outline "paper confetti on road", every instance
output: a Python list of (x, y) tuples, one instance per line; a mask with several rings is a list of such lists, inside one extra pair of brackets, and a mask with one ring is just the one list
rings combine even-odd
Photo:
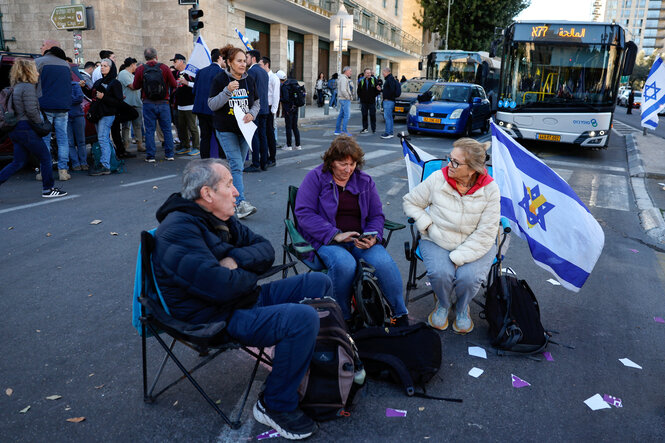
[(512, 382), (512, 386), (516, 388), (519, 388), (531, 386), (529, 383), (521, 379), (513, 374), (511, 374)]
[(263, 433), (257, 436), (257, 440), (269, 439), (270, 438), (280, 437), (280, 434), (275, 430), (273, 429), (271, 430)]
[(475, 346), (470, 346), (469, 348), (468, 346), (468, 351), (469, 355), (478, 357), (480, 358), (487, 359), (486, 351), (481, 347)]
[(639, 253), (639, 251), (635, 249), (628, 249), (632, 252), (635, 253)]
[(590, 408), (595, 411), (600, 409), (604, 409), (608, 408), (611, 409), (610, 405), (606, 402), (603, 399), (600, 395), (601, 394), (596, 394), (583, 402)]
[(91, 225), (97, 225), (103, 222), (101, 221), (103, 220), (96, 219), (90, 222)]
[(113, 236), (118, 236), (118, 233), (116, 232), (110, 232), (110, 235)]
[(560, 286), (561, 284), (556, 280), (550, 278), (546, 281), (548, 282), (555, 286)]
[(468, 375), (473, 376), (471, 377), (477, 378), (481, 375), (483, 374), (484, 370), (481, 369), (476, 367), (473, 367), (468, 373)]
[(665, 325), (665, 319), (664, 319), (661, 317), (654, 317), (654, 321), (658, 323), (664, 323)]
[(11, 396), (13, 393), (13, 389), (9, 388), (7, 388), (5, 392), (7, 396)]
[(63, 397), (60, 395), (52, 395), (45, 398), (48, 400), (57, 400)]
[(85, 417), (72, 417), (74, 418), (70, 418), (66, 419), (66, 421), (74, 423), (79, 423), (85, 420)]
[(618, 408), (622, 407), (622, 400), (616, 397), (608, 395), (609, 394), (604, 394), (603, 396), (603, 400), (607, 403)]
[(19, 411), (19, 413), (22, 413), (23, 414), (27, 412), (31, 407), (32, 406), (26, 406), (25, 408)]
[(551, 353), (546, 351), (546, 352), (543, 353), (544, 356), (547, 361), (554, 361), (553, 357), (552, 357)]
[(619, 359), (619, 361), (626, 366), (638, 369), (642, 369), (642, 367), (634, 362), (627, 358), (626, 358)]
[(404, 410), (393, 409), (391, 408), (386, 408), (386, 417), (406, 417), (408, 411)]

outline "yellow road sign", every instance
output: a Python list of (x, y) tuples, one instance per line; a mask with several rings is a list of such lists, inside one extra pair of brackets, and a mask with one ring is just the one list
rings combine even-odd
[(59, 6), (55, 7), (51, 16), (51, 20), (57, 30), (62, 30), (81, 29), (86, 28), (86, 13), (84, 5), (66, 5), (64, 6)]

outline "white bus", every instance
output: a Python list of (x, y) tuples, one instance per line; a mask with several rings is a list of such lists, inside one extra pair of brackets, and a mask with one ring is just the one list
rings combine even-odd
[(620, 76), (631, 74), (634, 64), (637, 48), (633, 42), (626, 42), (624, 29), (617, 24), (565, 22), (517, 22), (504, 29), (502, 66), (496, 122), (515, 138), (530, 139), (575, 144), (592, 148), (607, 147), (616, 102)]

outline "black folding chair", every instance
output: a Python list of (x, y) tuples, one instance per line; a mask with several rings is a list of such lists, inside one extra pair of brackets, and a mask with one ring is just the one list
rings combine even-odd
[[(151, 258), (154, 247), (154, 230), (142, 232), (137, 262), (133, 301), (133, 323), (141, 336), (142, 344), (142, 366), (144, 402), (153, 403), (163, 393), (186, 378), (232, 429), (238, 429), (241, 424), (240, 419), (256, 375), (260, 362), (271, 365), (271, 361), (262, 348), (257, 352), (232, 340), (225, 332), (226, 322), (219, 322), (203, 324), (191, 324), (176, 319), (172, 317), (157, 285), (154, 276)], [(242, 403), (235, 419), (225, 414), (219, 406), (204, 390), (191, 374), (201, 368), (226, 350), (241, 349), (256, 360), (247, 387), (243, 394)], [(165, 353), (152, 382), (148, 388), (147, 347), (148, 337), (154, 337), (163, 349)], [(203, 360), (188, 370), (172, 351), (177, 341), (197, 352)], [(159, 380), (169, 359), (175, 363), (183, 375), (155, 392)], [(282, 271), (284, 267), (294, 266), (295, 262), (275, 267), (259, 278), (265, 278)], [(168, 345), (160, 334), (166, 334), (172, 339)]]

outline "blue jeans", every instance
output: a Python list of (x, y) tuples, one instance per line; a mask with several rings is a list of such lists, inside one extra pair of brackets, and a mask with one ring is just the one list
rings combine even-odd
[(155, 158), (156, 149), (154, 137), (157, 123), (158, 121), (164, 137), (165, 156), (169, 158), (174, 156), (174, 144), (171, 126), (171, 111), (168, 103), (156, 103), (144, 102), (143, 107), (143, 111), (145, 131), (145, 136), (146, 158), (151, 159)]
[(24, 166), (28, 159), (29, 154), (33, 154), (40, 161), (40, 169), (42, 176), (42, 182), (43, 190), (48, 190), (54, 186), (54, 182), (52, 170), (52, 163), (50, 151), (39, 136), (32, 130), (28, 122), (24, 120), (18, 122), (17, 126), (8, 134), (13, 144), (13, 161), (0, 171), (0, 184), (6, 182), (14, 173), (18, 171)]
[(392, 135), (394, 130), (393, 120), (394, 118), (393, 111), (394, 113), (395, 102), (391, 100), (383, 100), (383, 108), (385, 123), (385, 133)]
[(111, 153), (113, 148), (110, 141), (110, 135), (111, 127), (115, 119), (115, 116), (103, 116), (96, 125), (98, 140), (101, 150), (100, 162), (103, 167), (110, 168), (110, 163)]
[[(407, 309), (404, 303), (403, 290), (403, 284), (400, 272), (395, 262), (382, 245), (378, 244), (368, 249), (359, 249), (350, 243), (343, 245), (323, 245), (317, 251), (328, 271), (328, 275), (333, 283), (334, 297), (340, 305), (345, 319), (350, 319), (350, 304), (352, 292), (352, 285), (356, 275), (357, 261), (362, 258), (374, 267), (380, 288), (393, 311), (394, 318), (407, 314)], [(318, 267), (322, 268), (321, 264), (316, 257), (313, 263), (314, 270)]]
[(267, 124), (268, 114), (258, 114), (255, 122), (257, 126), (252, 142), (252, 166), (259, 168), (265, 169), (268, 161), (268, 141), (266, 132), (267, 128)]
[(85, 136), (85, 119), (83, 115), (74, 117), (70, 116), (68, 118), (68, 125), (67, 129), (69, 145), (69, 158), (71, 161), (73, 167), (77, 167), (83, 165), (87, 165), (87, 154)]
[[(52, 123), (55, 128), (56, 138), (58, 149), (58, 169), (68, 169), (69, 153), (69, 144), (67, 134), (68, 112), (53, 112), (45, 111), (46, 118)], [(50, 151), (51, 133), (42, 138), (44, 143)]]
[(454, 291), (457, 299), (455, 309), (457, 313), (464, 312), (486, 278), (496, 253), (496, 246), (492, 247), (484, 256), (475, 261), (464, 264), (457, 269), (449, 257), (449, 252), (431, 241), (422, 239), (420, 243), (420, 250), (431, 286), (441, 306), (448, 309), (452, 306), (451, 296)]
[(297, 303), (304, 298), (319, 298), (332, 295), (332, 285), (328, 277), (321, 273), (309, 273), (271, 282), (263, 285), (256, 305), (250, 309), (236, 310), (228, 322), (227, 331), (230, 336), (246, 346), (264, 347), (275, 346), (272, 369), (266, 380), (264, 398), (267, 407), (274, 410), (288, 412), (296, 409), (299, 401), (298, 388), (311, 362), (320, 323), (318, 314), (312, 307)]
[(329, 101), (329, 107), (335, 107), (337, 103), (337, 88), (333, 89), (331, 93), (331, 97)]
[(231, 132), (222, 132), (215, 130), (217, 139), (225, 154), (231, 168), (233, 183), (239, 194), (236, 200), (236, 205), (245, 200), (244, 191), (243, 177), (244, 161), (249, 150), (249, 146), (242, 134), (238, 134)]
[(335, 132), (347, 132), (347, 126), (350, 116), (350, 100), (339, 100), (340, 105), (340, 109), (336, 123), (336, 127)]

